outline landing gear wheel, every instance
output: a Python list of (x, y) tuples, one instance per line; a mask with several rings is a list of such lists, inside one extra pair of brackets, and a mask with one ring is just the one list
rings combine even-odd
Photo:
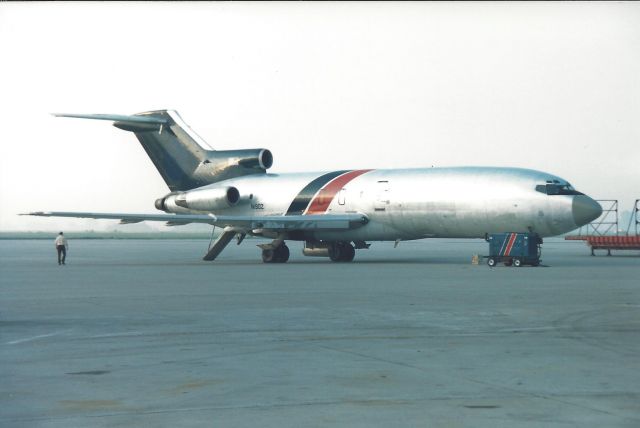
[(355, 254), (355, 248), (350, 244), (346, 244), (343, 248), (342, 261), (346, 262), (350, 262), (353, 261)]
[(489, 259), (488, 257), (487, 263), (490, 267), (494, 267), (496, 264), (496, 260), (494, 258), (490, 257)]
[(330, 259), (334, 262), (338, 262), (342, 260), (343, 246), (339, 243), (335, 243), (329, 247), (329, 255)]
[(275, 249), (264, 249), (262, 252), (262, 259), (264, 263), (284, 263), (288, 261), (290, 254), (289, 248), (283, 244)]
[(329, 255), (330, 259), (334, 262), (350, 262), (354, 259), (355, 253), (355, 249), (351, 243), (345, 242), (334, 242), (329, 248)]
[(275, 250), (269, 249), (266, 249), (262, 250), (262, 259), (264, 263), (274, 263), (275, 261)]
[(516, 267), (520, 267), (522, 266), (522, 262), (521, 260), (516, 258), (516, 259), (513, 260), (513, 265)]
[(276, 258), (275, 262), (280, 263), (284, 263), (288, 261), (290, 254), (289, 248), (286, 245), (282, 244), (282, 245), (278, 247), (275, 251)]

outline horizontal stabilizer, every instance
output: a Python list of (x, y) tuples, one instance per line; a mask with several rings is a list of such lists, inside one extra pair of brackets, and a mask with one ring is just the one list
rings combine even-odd
[(150, 116), (132, 115), (95, 114), (77, 114), (57, 113), (53, 113), (54, 116), (59, 117), (79, 118), (99, 120), (104, 120), (134, 124), (165, 124), (169, 121), (166, 118)]

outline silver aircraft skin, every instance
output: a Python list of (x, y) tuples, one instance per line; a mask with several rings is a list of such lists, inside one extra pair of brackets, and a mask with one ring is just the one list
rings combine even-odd
[(485, 238), (488, 234), (503, 232), (532, 232), (544, 237), (562, 234), (589, 223), (603, 212), (597, 201), (575, 190), (565, 179), (543, 172), (518, 168), (480, 167), (350, 170), (309, 173), (275, 174), (266, 172), (274, 159), (267, 149), (217, 151), (206, 149), (204, 141), (188, 127), (175, 111), (162, 110), (129, 116), (107, 115), (57, 115), (64, 116), (115, 121), (114, 126), (134, 132), (172, 191), (156, 200), (155, 206), (166, 214), (144, 214), (36, 212), (29, 215), (120, 219), (123, 224), (147, 220), (167, 222), (170, 226), (198, 222), (221, 227), (224, 231), (203, 258), (213, 261), (235, 236), (239, 244), (246, 235), (273, 238), (272, 243), (260, 245), (264, 262), (286, 262), (290, 256), (286, 240), (305, 241), (304, 255), (325, 256), (334, 261), (352, 261), (356, 249), (369, 248), (367, 241), (396, 241), (429, 238)]

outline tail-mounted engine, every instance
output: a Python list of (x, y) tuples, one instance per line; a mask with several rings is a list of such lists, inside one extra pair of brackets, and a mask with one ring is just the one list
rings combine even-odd
[(188, 213), (194, 211), (200, 211), (213, 212), (234, 206), (240, 201), (240, 191), (234, 186), (215, 187), (211, 186), (185, 192), (173, 192), (155, 201), (155, 207), (160, 210), (173, 213)]
[(228, 150), (206, 151), (206, 158), (202, 160), (193, 173), (194, 179), (201, 183), (211, 183), (245, 175), (259, 173), (263, 173), (273, 165), (273, 154), (267, 149), (247, 149), (245, 150)]

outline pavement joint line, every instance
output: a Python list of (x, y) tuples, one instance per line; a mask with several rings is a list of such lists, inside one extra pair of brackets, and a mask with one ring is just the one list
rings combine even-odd
[(61, 330), (52, 333), (34, 336), (26, 338), (16, 340), (8, 342), (5, 342), (5, 345), (13, 345), (34, 341), (39, 339), (46, 338), (56, 336), (67, 332), (72, 330)]
[(135, 337), (144, 336), (146, 335), (142, 332), (125, 332), (121, 333), (112, 333), (97, 335), (82, 337), (79, 339), (84, 339), (105, 338), (128, 337)]

